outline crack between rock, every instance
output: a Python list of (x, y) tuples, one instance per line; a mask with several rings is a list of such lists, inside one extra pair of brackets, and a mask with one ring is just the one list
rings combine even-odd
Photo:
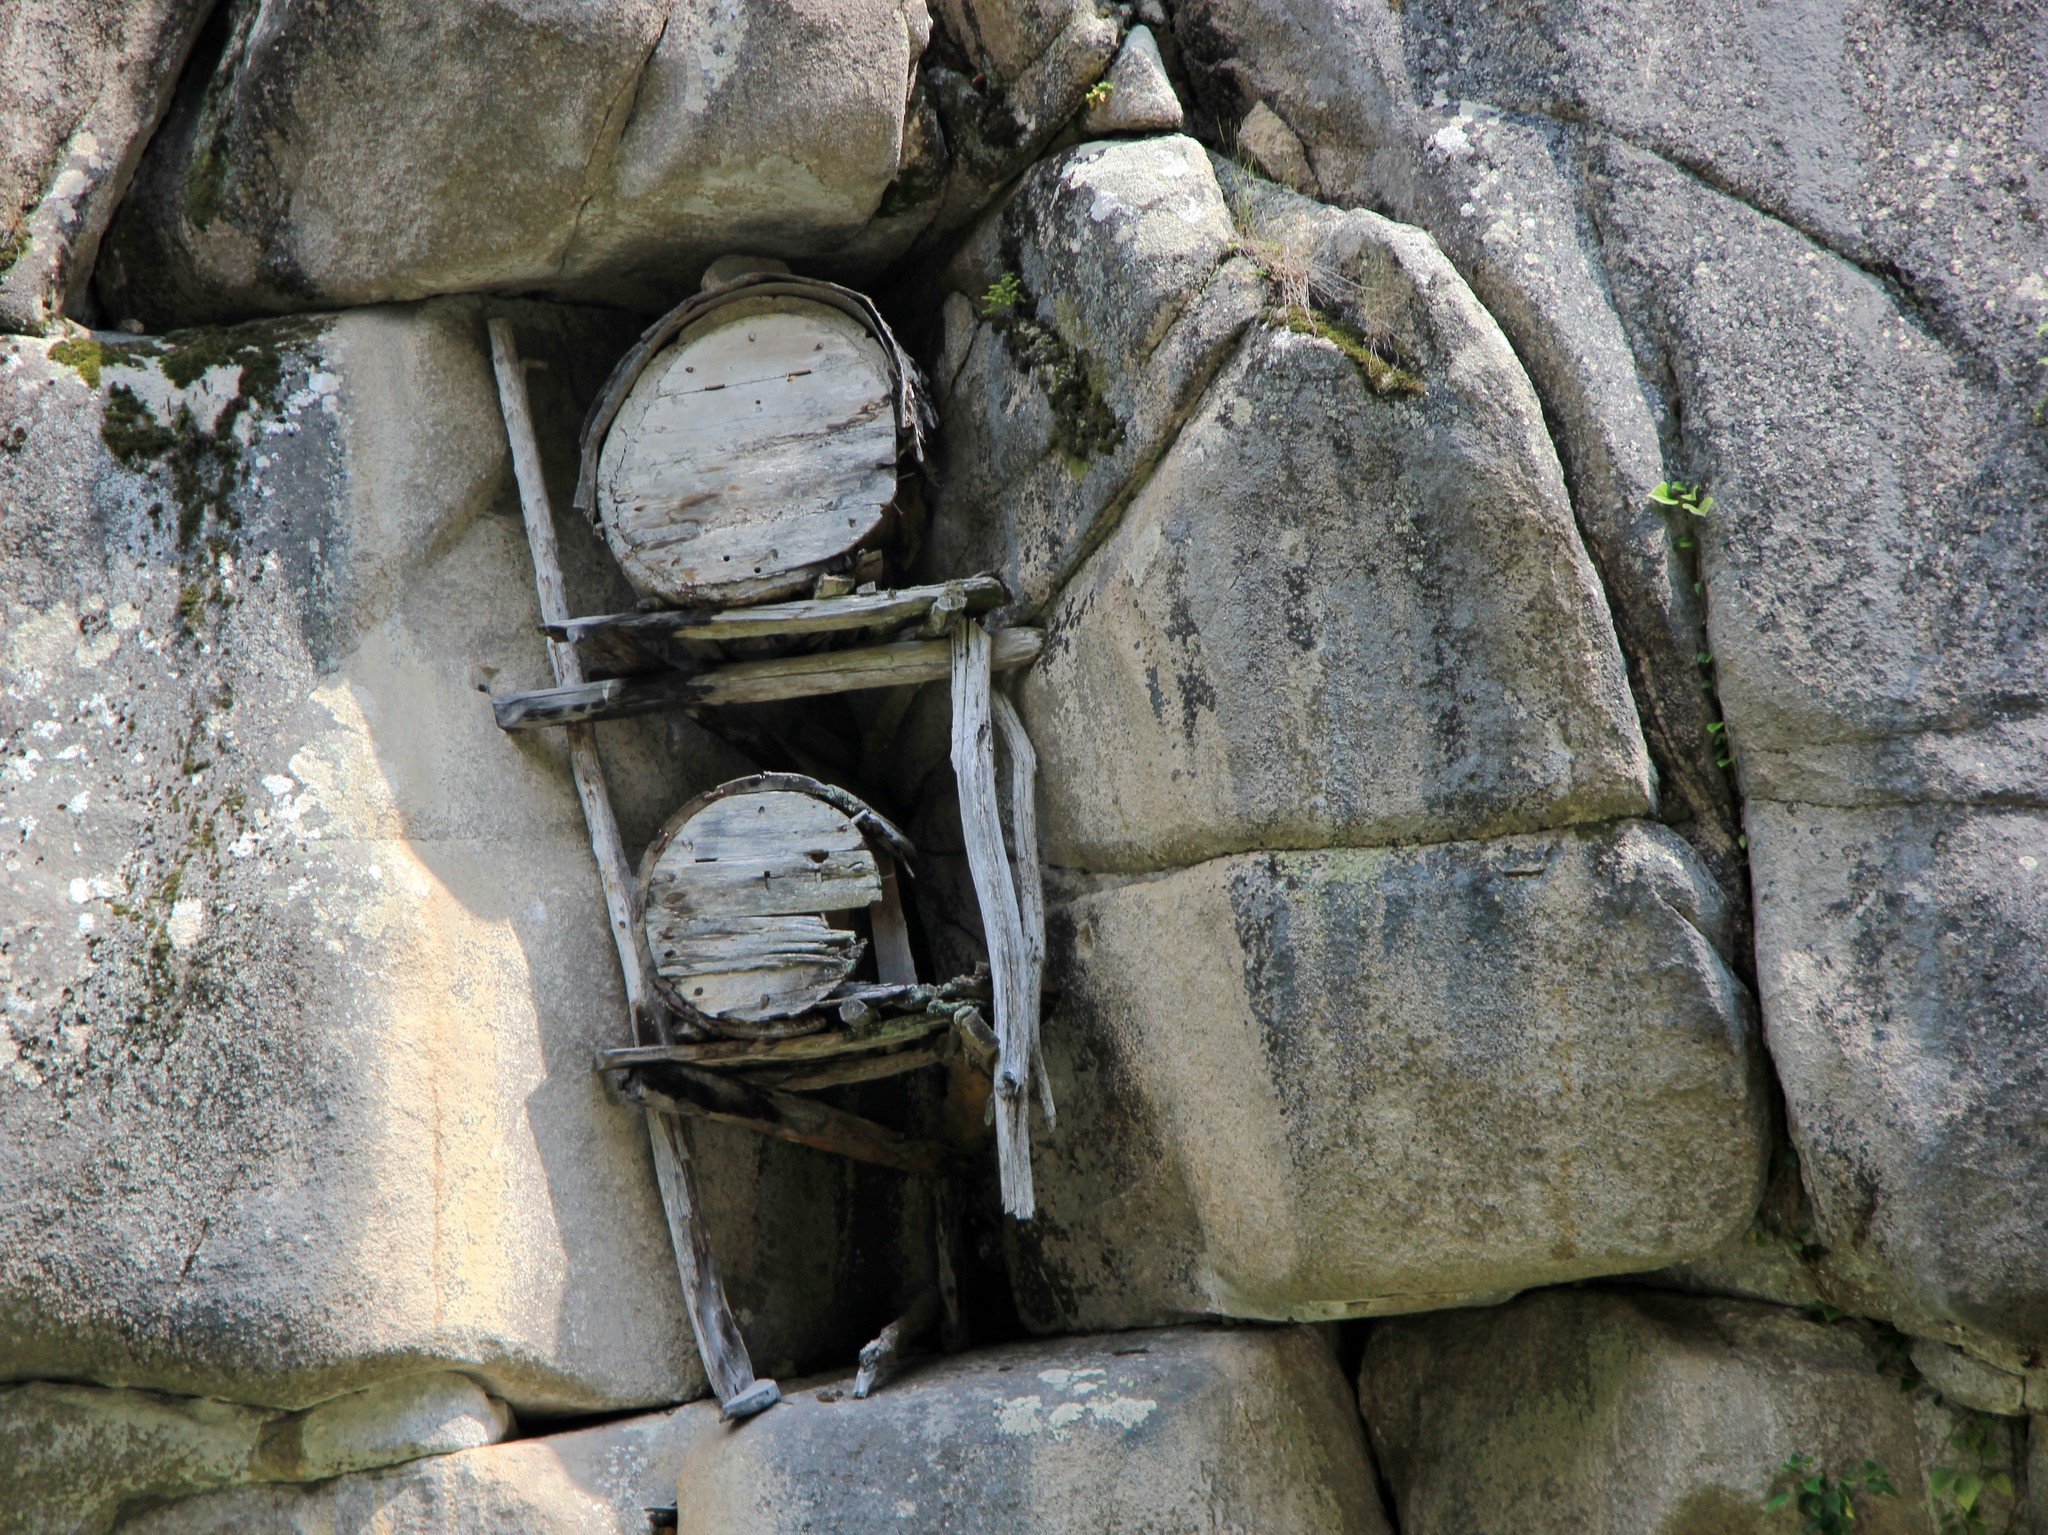
[[(561, 278), (581, 236), (581, 227), (588, 206), (594, 199), (593, 175), (601, 159), (614, 155), (637, 116), (649, 71), (673, 18), (674, 11), (671, 6), (628, 83), (607, 107), (579, 181), (582, 191), (560, 254), (555, 263), (555, 277)], [(621, 97), (625, 99), (625, 111), (616, 134), (611, 133), (610, 126), (617, 115)]]
[[(1660, 162), (1708, 190), (1799, 236), (1824, 254), (1870, 278), (1884, 289), (1901, 315), (1946, 352), (1963, 360), (1974, 376), (1982, 371), (1973, 349), (1943, 321), (1939, 314), (1913, 287), (1894, 263), (1882, 258), (1863, 258), (1849, 252), (1830, 236), (1807, 226), (1788, 211), (1776, 211), (1759, 203), (1704, 161), (1695, 162), (1647, 143), (1592, 114), (1577, 116), (1526, 106), (1507, 107), (1475, 98), (1474, 103), (1507, 117), (1526, 117), (1574, 129), (1595, 131)], [(1579, 189), (1583, 195), (1585, 179), (1581, 176)]]
[[(1186, 405), (1171, 416), (1152, 453), (1133, 463), (1120, 492), (1111, 498), (1093, 518), (1088, 532), (1057, 573), (1045, 602), (1017, 615), (1021, 621), (1035, 621), (1055, 609), (1090, 558), (1116, 532), (1134, 499), (1143, 491), (1161, 462), (1170, 454), (1189, 424), (1205, 402), (1211, 386), (1241, 345), (1244, 334), (1256, 320), (1255, 316), (1223, 336), (1214, 347), (1211, 361), (1189, 383)], [(1183, 318), (1193, 311), (1221, 273), (1240, 254), (1233, 249), (1221, 256), (1195, 297), (1182, 311)], [(1147, 355), (1146, 362), (1168, 343), (1170, 329)]]
[(1093, 889), (1104, 890), (1157, 881), (1224, 859), (1273, 855), (1311, 855), (1321, 853), (1402, 853), (1467, 845), (1488, 846), (1516, 838), (1551, 838), (1583, 831), (1593, 832), (1635, 824), (1664, 825), (1646, 815), (1598, 817), (1474, 835), (1348, 843), (1320, 843), (1293, 845), (1261, 844), (1244, 848), (1224, 849), (1158, 869), (1108, 870), (1044, 861), (1046, 870), (1094, 883)]

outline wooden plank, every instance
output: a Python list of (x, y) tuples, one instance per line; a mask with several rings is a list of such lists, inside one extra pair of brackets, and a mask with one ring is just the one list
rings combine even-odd
[(569, 682), (553, 688), (493, 696), (492, 705), (497, 726), (506, 731), (580, 725), (690, 707), (700, 699), (687, 674), (671, 673), (646, 677), (616, 678), (595, 682)]
[(882, 1125), (816, 1101), (774, 1089), (757, 1087), (691, 1068), (666, 1067), (657, 1085), (641, 1075), (630, 1078), (626, 1091), (665, 1113), (706, 1118), (856, 1160), (908, 1172), (933, 1172), (952, 1164), (956, 1155), (938, 1143), (914, 1139)]
[(991, 712), (990, 637), (977, 621), (962, 620), (950, 640), (952, 697), (951, 756), (956, 778), (965, 848), (989, 951), (999, 1055), (994, 1081), (998, 1171), (1005, 1211), (1022, 1221), (1035, 1213), (1035, 1200), (1029, 1149), (1028, 1104), (1033, 1019), (1026, 1018), (1028, 960), (1016, 889), (1004, 850), (995, 790)]
[(943, 1063), (951, 1057), (951, 1038), (942, 1037), (939, 1043), (865, 1057), (857, 1057), (807, 1068), (748, 1068), (741, 1073), (741, 1080), (757, 1085), (773, 1087), (792, 1092), (808, 1092), (888, 1078)]
[[(949, 649), (945, 641), (913, 641), (710, 667), (689, 677), (635, 678), (505, 695), (492, 701), (499, 728), (516, 730), (625, 717), (676, 707), (697, 708), (764, 703), (844, 692), (918, 685), (946, 679), (952, 670)], [(1007, 628), (993, 632), (990, 664), (998, 671), (1029, 666), (1043, 649), (1044, 632), (1030, 628)]]
[(1010, 802), (1013, 845), (1011, 863), (1016, 882), (1019, 914), (1025, 946), (1022, 1011), (1029, 1038), (1028, 1051), (1042, 1109), (1049, 1129), (1056, 1124), (1056, 1110), (1040, 1042), (1042, 982), (1045, 953), (1045, 907), (1036, 822), (1035, 789), (1037, 758), (1022, 721), (1011, 701), (1000, 694), (991, 695), (992, 716), (1010, 764)]
[(999, 1058), (999, 1041), (977, 1009), (964, 1008), (954, 1013), (953, 1022), (966, 1059), (985, 1075), (993, 1078)]
[(719, 1397), (724, 1417), (745, 1417), (778, 1401), (780, 1392), (773, 1381), (755, 1379), (743, 1337), (725, 1296), (702, 1218), (693, 1151), (685, 1121), (675, 1116), (651, 1111), (646, 1114), (655, 1169), (673, 1249), (709, 1383)]
[(979, 615), (1000, 606), (1010, 597), (1005, 584), (993, 575), (980, 575), (958, 582), (723, 609), (700, 607), (652, 612), (634, 612), (572, 619), (546, 628), (550, 638), (584, 643), (602, 636), (644, 637), (715, 641), (899, 627), (922, 620), (942, 594), (957, 586), (967, 613)]
[(880, 895), (868, 908), (878, 979), (884, 984), (915, 984), (917, 978), (914, 958), (911, 950), (899, 885), (892, 860), (878, 860)]
[[(650, 1144), (680, 1277), (704, 1368), (728, 1415), (741, 1416), (760, 1411), (780, 1398), (775, 1382), (756, 1379), (698, 1216), (692, 1152), (686, 1126), (668, 1124), (649, 1114)], [(611, 806), (593, 731), (585, 725), (567, 732), (572, 773), (586, 817), (636, 1038), (668, 1036), (668, 1019), (655, 994), (630, 872)], [(567, 611), (556, 538), (523, 377), (510, 323), (493, 318), (488, 326), (496, 375), (532, 558), (543, 622), (561, 622)], [(581, 683), (580, 661), (572, 644), (549, 643), (550, 662), (560, 683)]]
[(860, 322), (839, 311), (801, 298), (760, 296), (721, 307), (683, 330), (636, 379), (606, 433), (598, 464), (598, 507), (607, 539), (635, 586), (677, 601), (753, 602), (806, 589), (824, 566), (877, 536), (896, 493), (897, 432), (894, 379), (885, 350)]
[(754, 918), (743, 929), (717, 929), (695, 924), (667, 926), (657, 911), (649, 924), (657, 974), (672, 995), (712, 1020), (749, 1023), (794, 1017), (813, 1010), (857, 963), (866, 945), (857, 935), (831, 927), (822, 916), (794, 914)]
[(597, 1057), (602, 1071), (651, 1064), (686, 1064), (718, 1069), (764, 1066), (793, 1068), (902, 1049), (951, 1025), (945, 1015), (919, 1013), (886, 1021), (872, 1033), (856, 1035), (837, 1030), (777, 1041), (710, 1040), (601, 1050)]

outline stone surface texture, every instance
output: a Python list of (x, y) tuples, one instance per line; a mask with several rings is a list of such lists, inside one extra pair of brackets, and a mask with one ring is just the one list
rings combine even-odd
[(288, 1414), (207, 1399), (181, 1399), (148, 1392), (38, 1382), (0, 1390), (0, 1520), (0, 1528), (46, 1535), (102, 1535), (124, 1507), (243, 1482), (310, 1481), (496, 1443), (512, 1424), (507, 1408), (465, 1377), (444, 1372), (397, 1379), (334, 1399), (302, 1413)]
[(1099, 871), (1179, 865), (1250, 848), (1445, 841), (1642, 814), (1651, 808), (1650, 768), (1599, 586), (1580, 546), (1535, 396), (1500, 333), (1428, 238), (1362, 211), (1344, 215), (1229, 172), (1227, 189), (1256, 251), (1291, 250), (1317, 274), (1319, 302), (1423, 379), (1419, 397), (1379, 394), (1337, 342), (1266, 317), (1248, 331), (1102, 545), (1070, 582), (1048, 618), (1048, 649), (1019, 695), (1044, 767), (1045, 855), (1055, 865)]
[(207, 68), (190, 72), (112, 233), (100, 281), (110, 307), (156, 326), (323, 305), (372, 303), (474, 289), (517, 289), (657, 308), (685, 295), (705, 262), (734, 248), (829, 258), (864, 234), (901, 169), (912, 71), (930, 33), (923, 0), (788, 0), (738, 7), (698, 0), (610, 0), (598, 5), (543, 3), (513, 7), (378, 0), (343, 12), (308, 4), (230, 7), (217, 22)]
[[(1822, 1245), (1874, 1281), (1869, 1308), (1990, 1353), (2040, 1347), (2048, 1254), (2048, 1188), (2035, 1167), (2048, 1090), (2025, 1043), (2042, 989), (2029, 817), (2043, 805), (2043, 593), (2048, 591), (2048, 450), (2035, 331), (2048, 307), (2048, 225), (2040, 212), (2041, 39), (2033, 7), (1995, 3), (1960, 13), (1799, 0), (1771, 11), (1560, 4), (1535, 14), (1445, 1), (1393, 8), (1355, 0), (1200, 0), (1175, 10), (1176, 37), (1196, 91), (1219, 119), (1265, 105), (1303, 141), (1322, 197), (1373, 205), (1428, 229), (1500, 322), (1541, 393), (1589, 550), (1602, 573), (1670, 816), (1735, 888), (1745, 832), (1757, 891), (1757, 982)], [(1706, 483), (1716, 500), (1703, 520), (1658, 508), (1648, 493), (1663, 478)], [(1684, 68), (1657, 67), (1659, 39), (1682, 37)]]
[(696, 1439), (682, 1470), (678, 1502), (680, 1528), (771, 1535), (828, 1528), (851, 1535), (908, 1529), (1065, 1535), (1112, 1529), (1146, 1535), (1201, 1529), (1253, 1529), (1280, 1535), (1385, 1535), (1386, 1530), (1350, 1391), (1323, 1341), (1307, 1329), (1114, 1334), (1021, 1345), (919, 1366), (870, 1399), (826, 1402), (807, 1390), (744, 1428), (715, 1430)]
[[(536, 686), (545, 666), (480, 314), (463, 300), (85, 350), (15, 341), (0, 359), (0, 437), (39, 445), (0, 459), (6, 746), (0, 760), (1, 995), (0, 1374), (140, 1386), (292, 1409), (421, 1369), (461, 1369), (525, 1413), (612, 1409), (685, 1400), (703, 1388), (637, 1114), (607, 1101), (591, 1052), (624, 1039), (624, 1008), (587, 842), (559, 743), (498, 733), (480, 686)], [(705, 1136), (712, 1224), (725, 1232), (730, 1286), (767, 1365), (850, 1349), (871, 1327), (845, 1244), (819, 1240), (872, 1188), (882, 1234), (896, 1185), (853, 1178), (822, 1156), (720, 1130)], [(625, 833), (635, 846), (689, 793), (733, 775), (737, 760), (701, 736), (656, 725), (606, 733)], [(556, 469), (593, 374), (624, 342), (614, 322), (526, 312)], [(590, 533), (564, 522), (573, 582), (592, 609), (620, 595)]]
[(1618, 829), (1395, 850), (1241, 855), (1071, 899), (1054, 912), (1050, 984), (1059, 997), (1044, 1031), (1062, 1123), (1037, 1149), (1040, 1219), (1013, 1230), (1019, 1304), (1037, 1327), (1126, 1325), (1176, 1313), (1315, 1319), (1426, 1309), (1592, 1275), (1652, 1267), (1713, 1248), (1747, 1224), (1757, 1204), (1767, 1115), (1762, 1068), (1746, 996), (1716, 951), (1727, 924), (1716, 886), (1681, 841), (1659, 828), (1626, 823)]
[(717, 1426), (717, 1406), (703, 1403), (664, 1413), (624, 1418), (580, 1431), (530, 1438), (305, 1485), (264, 1485), (219, 1490), (140, 1513), (120, 1525), (120, 1535), (214, 1535), (230, 1529), (240, 1535), (449, 1535), (487, 1530), (495, 1535), (647, 1535), (649, 1508), (673, 1505), (679, 1471), (692, 1446)]
[[(1956, 1458), (1950, 1441), (1965, 1415), (1925, 1390), (1901, 1393), (1894, 1349), (1870, 1329), (1850, 1321), (1829, 1325), (1770, 1305), (1628, 1292), (1560, 1291), (1523, 1298), (1503, 1308), (1392, 1320), (1373, 1327), (1360, 1373), (1360, 1402), (1405, 1535), (1606, 1535), (1649, 1529), (1679, 1535), (1761, 1535), (1793, 1526), (1796, 1515), (1764, 1511), (1774, 1476), (1792, 1450), (1807, 1452), (1831, 1477), (1868, 1458), (1884, 1468), (1901, 1495), (1856, 1500), (1856, 1530), (1932, 1535), (1941, 1525), (1926, 1493), (1928, 1470)], [(1993, 1468), (2015, 1475), (2025, 1450), (2012, 1425), (1992, 1424)], [(1989, 1531), (2019, 1530), (2012, 1497), (1987, 1492), (1980, 1507)]]
[(62, 313), (90, 313), (89, 286), (99, 245), (153, 127), (169, 103), (178, 75), (210, 7), (195, 0), (24, 0), (0, 20), (0, 331), (40, 333)]

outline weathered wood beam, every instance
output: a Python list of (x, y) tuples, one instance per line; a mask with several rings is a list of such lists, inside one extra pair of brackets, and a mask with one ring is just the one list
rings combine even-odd
[(763, 1066), (807, 1066), (851, 1056), (880, 1054), (903, 1048), (949, 1026), (945, 1015), (914, 1014), (888, 1021), (877, 1032), (855, 1037), (836, 1031), (774, 1041), (726, 1040), (689, 1041), (675, 1044), (607, 1049), (598, 1052), (598, 1069), (608, 1071), (648, 1065), (684, 1065), (718, 1069)]
[(908, 1137), (884, 1125), (791, 1093), (756, 1086), (691, 1068), (671, 1066), (661, 1069), (660, 1084), (651, 1083), (643, 1071), (629, 1077), (624, 1091), (652, 1108), (675, 1116), (700, 1117), (856, 1160), (912, 1173), (936, 1172), (958, 1160), (950, 1149), (937, 1143)]
[(1034, 1216), (1035, 1200), (1029, 1143), (1028, 1096), (1036, 1022), (1032, 989), (1026, 981), (1030, 962), (1016, 887), (1004, 847), (994, 777), (993, 723), (991, 717), (991, 636), (974, 620), (959, 620), (951, 635), (950, 653), (952, 719), (951, 748), (966, 855), (982, 918), (993, 984), (995, 1025), (1000, 1050), (994, 1080), (998, 1171), (1005, 1211), (1021, 1220)]
[[(691, 675), (616, 679), (506, 695), (492, 699), (496, 723), (504, 730), (534, 729), (598, 721), (675, 708), (691, 709), (772, 702), (844, 692), (891, 688), (942, 680), (951, 675), (950, 651), (945, 641), (913, 641), (710, 667)], [(990, 664), (998, 671), (1029, 666), (1043, 649), (1043, 632), (1032, 628), (1009, 628), (991, 635)]]
[(701, 608), (623, 613), (580, 618), (542, 626), (551, 639), (573, 643), (605, 635), (715, 641), (903, 626), (923, 619), (936, 603), (956, 590), (966, 612), (979, 615), (1000, 606), (1010, 596), (1003, 582), (995, 576), (981, 575), (957, 582), (733, 608)]
[[(705, 1371), (728, 1416), (740, 1417), (765, 1409), (780, 1398), (775, 1382), (756, 1378), (741, 1334), (733, 1317), (700, 1218), (692, 1152), (686, 1125), (648, 1114), (650, 1144), (680, 1276)], [(572, 772), (587, 821), (636, 1036), (659, 1021), (662, 1011), (650, 983), (651, 966), (641, 932), (631, 874), (610, 802), (594, 732), (584, 725), (567, 732)], [(523, 375), (510, 322), (500, 318), (489, 322), (494, 365), (532, 558), (543, 622), (562, 622), (568, 616), (557, 542)], [(550, 660), (558, 681), (573, 686), (584, 681), (574, 645), (550, 641)]]
[(884, 1054), (852, 1057), (807, 1068), (744, 1068), (740, 1079), (750, 1084), (793, 1092), (808, 1092), (888, 1078), (947, 1062), (955, 1047), (951, 1036), (941, 1036), (936, 1043), (916, 1046)]
[(1009, 699), (996, 692), (991, 698), (992, 717), (1010, 764), (1010, 802), (1013, 845), (1011, 863), (1016, 885), (1019, 914), (1025, 946), (1024, 993), (1021, 1016), (1028, 1033), (1028, 1051), (1042, 1109), (1049, 1128), (1056, 1124), (1056, 1111), (1040, 1041), (1040, 1018), (1046, 933), (1042, 872), (1039, 862), (1035, 796), (1037, 757), (1019, 714)]

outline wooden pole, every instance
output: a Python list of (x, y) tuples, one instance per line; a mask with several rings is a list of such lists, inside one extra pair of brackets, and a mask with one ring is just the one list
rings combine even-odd
[[(646, 1116), (652, 1152), (678, 1266), (705, 1371), (728, 1417), (743, 1417), (779, 1401), (779, 1389), (773, 1381), (756, 1379), (741, 1335), (726, 1298), (701, 1221), (689, 1129), (681, 1120), (649, 1110)], [(586, 817), (633, 1022), (635, 1044), (667, 1037), (666, 1019), (649, 982), (650, 970), (629, 868), (609, 798), (593, 727), (585, 724), (566, 727), (572, 773)], [(551, 505), (547, 494), (523, 375), (510, 322), (498, 317), (488, 322), (494, 366), (533, 563), (543, 625), (560, 626), (569, 621)], [(549, 640), (548, 651), (558, 686), (584, 682), (574, 643)]]
[(1029, 1145), (1028, 1092), (1035, 1025), (1026, 977), (1031, 964), (1015, 886), (1005, 852), (995, 789), (991, 707), (990, 639), (976, 619), (958, 619), (951, 634), (951, 756), (956, 778), (965, 848), (981, 914), (990, 959), (998, 1053), (994, 1082), (998, 1166), (1005, 1211), (1024, 1220), (1036, 1213)]
[(1056, 1124), (1056, 1111), (1040, 1041), (1040, 1016), (1046, 935), (1042, 871), (1039, 862), (1035, 801), (1036, 755), (1019, 714), (1009, 699), (997, 692), (991, 696), (992, 716), (1010, 762), (1010, 796), (1013, 845), (1012, 858), (1025, 951), (1023, 1021), (1028, 1032), (1029, 1058), (1037, 1083), (1041, 1105), (1049, 1130)]

